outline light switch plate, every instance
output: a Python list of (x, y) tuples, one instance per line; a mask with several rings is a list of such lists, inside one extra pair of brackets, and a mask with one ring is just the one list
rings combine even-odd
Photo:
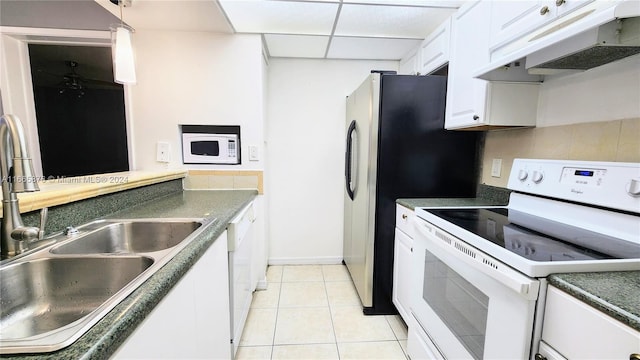
[(249, 160), (252, 161), (259, 161), (259, 150), (257, 145), (249, 145)]
[(491, 174), (492, 177), (497, 177), (497, 178), (501, 177), (501, 171), (502, 163), (502, 159), (493, 159), (492, 163)]
[(158, 142), (157, 145), (157, 157), (156, 159), (158, 162), (162, 162), (166, 163), (170, 162), (170, 144), (167, 142)]

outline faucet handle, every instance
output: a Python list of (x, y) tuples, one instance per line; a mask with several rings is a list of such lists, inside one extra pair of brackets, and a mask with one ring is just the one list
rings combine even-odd
[(38, 239), (43, 239), (45, 234), (45, 227), (48, 216), (48, 209), (49, 208), (45, 207), (41, 209), (40, 214), (40, 219), (39, 228)]

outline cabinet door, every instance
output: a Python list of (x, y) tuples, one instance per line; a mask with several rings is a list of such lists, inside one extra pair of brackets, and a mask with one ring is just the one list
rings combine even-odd
[(487, 82), (472, 77), (473, 71), (489, 63), (489, 19), (491, 2), (485, 1), (466, 3), (452, 16), (451, 56), (449, 64), (449, 68), (445, 128), (454, 128), (477, 125), (484, 123), (486, 93), (487, 89)]
[(406, 55), (400, 61), (398, 73), (404, 75), (414, 75), (419, 74), (417, 68), (418, 70), (418, 60), (419, 48), (417, 47), (413, 49)]
[(113, 358), (119, 359), (145, 358), (149, 359), (170, 358), (182, 359), (187, 358), (204, 358), (227, 359), (232, 358), (230, 339), (229, 287), (227, 257), (227, 239), (225, 231), (211, 246), (198, 261), (160, 302), (114, 354)]
[[(557, 16), (559, 17), (569, 13), (577, 9), (594, 1), (595, 0), (557, 0), (553, 2), (557, 8)], [(613, 7), (613, 1), (612, 4)]]
[(392, 298), (394, 304), (398, 310), (406, 324), (411, 314), (409, 306), (410, 302), (410, 298), (411, 283), (410, 279), (411, 273), (411, 256), (413, 241), (407, 234), (396, 228), (395, 234), (394, 257), (394, 264)]
[(429, 74), (447, 64), (449, 60), (450, 50), (451, 22), (451, 18), (449, 18), (423, 41), (420, 47), (420, 59), (419, 74)]
[(542, 340), (561, 355), (568, 359), (629, 359), (631, 354), (640, 354), (640, 332), (601, 312), (553, 286), (549, 286), (547, 296), (542, 335)]
[(490, 47), (492, 50), (504, 45), (511, 40), (518, 38), (552, 20), (555, 16), (556, 8), (555, 1), (545, 0), (539, 0), (535, 1), (492, 1), (491, 16), (491, 22)]

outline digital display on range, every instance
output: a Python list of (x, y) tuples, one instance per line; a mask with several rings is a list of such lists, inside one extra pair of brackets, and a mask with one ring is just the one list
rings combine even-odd
[(575, 171), (574, 175), (578, 176), (582, 176), (591, 177), (594, 175), (594, 171), (584, 170), (575, 170)]

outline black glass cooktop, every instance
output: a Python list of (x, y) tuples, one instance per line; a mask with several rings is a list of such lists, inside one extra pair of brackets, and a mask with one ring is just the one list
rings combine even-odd
[[(495, 244), (530, 260), (539, 262), (591, 260), (625, 258), (640, 258), (640, 246), (621, 240), (616, 240), (604, 235), (590, 232), (585, 230), (543, 219), (505, 208), (487, 209), (424, 209), (430, 213), (467, 230)], [(532, 229), (544, 229), (544, 233)], [(523, 220), (517, 223), (513, 219)]]

